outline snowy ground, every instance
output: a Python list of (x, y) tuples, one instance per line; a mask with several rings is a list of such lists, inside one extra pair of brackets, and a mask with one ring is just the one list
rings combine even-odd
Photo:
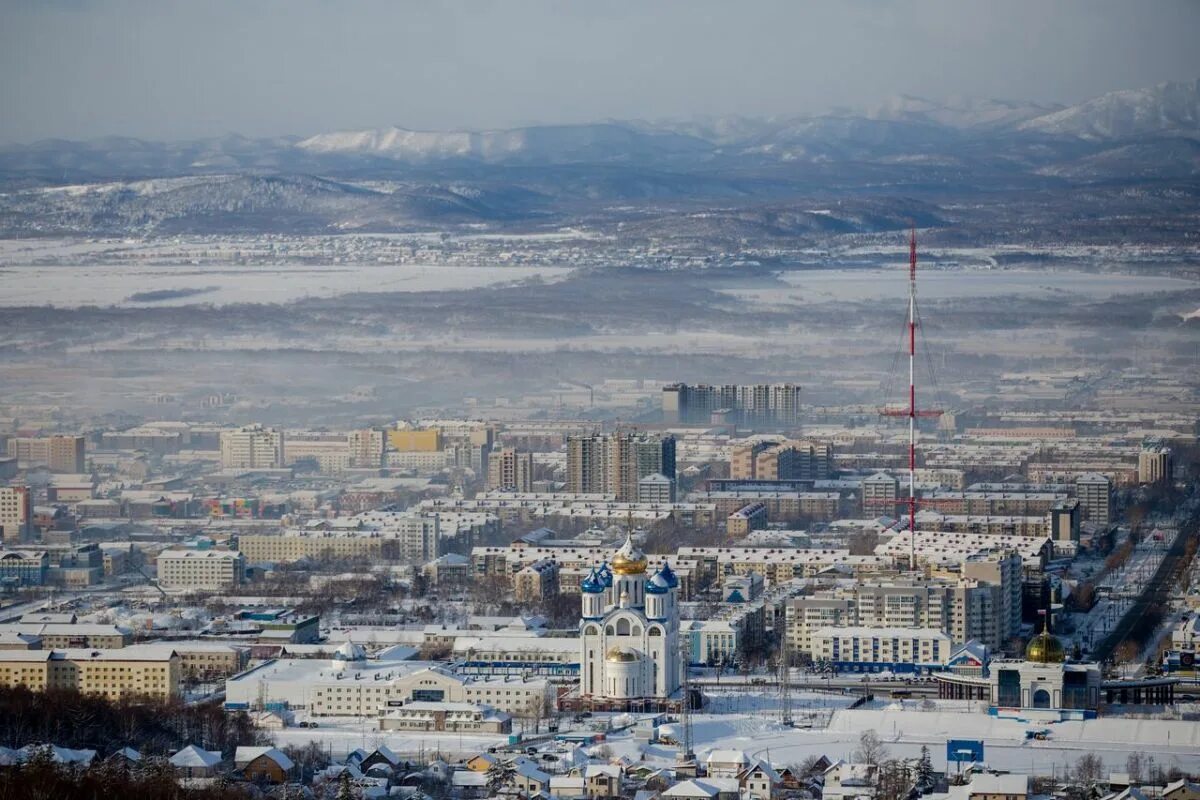
[[(1193, 722), (1131, 719), (1116, 717), (1052, 724), (1050, 741), (1025, 741), (1027, 724), (1011, 720), (997, 720), (976, 709), (938, 705), (949, 710), (923, 711), (908, 703), (903, 710), (884, 708), (834, 711), (828, 728), (796, 729), (783, 727), (774, 716), (755, 714), (697, 715), (694, 725), (695, 750), (700, 758), (713, 749), (738, 748), (777, 765), (800, 764), (807, 756), (826, 755), (832, 758), (851, 758), (863, 730), (874, 729), (884, 738), (891, 756), (918, 757), (922, 745), (929, 747), (936, 767), (945, 768), (945, 742), (952, 738), (984, 740), (986, 763), (996, 768), (1049, 774), (1053, 770), (1060, 771), (1086, 753), (1097, 753), (1110, 769), (1121, 771), (1130, 753), (1152, 751), (1160, 765), (1194, 771), (1200, 768), (1200, 726)], [(639, 759), (643, 749), (629, 736), (610, 740), (614, 752)], [(656, 747), (646, 749), (647, 758), (674, 758), (672, 748)]]
[[(1113, 715), (1094, 720), (1046, 725), (992, 718), (968, 701), (937, 701), (934, 711), (920, 700), (897, 702), (879, 700), (858, 709), (846, 708), (853, 698), (829, 693), (799, 692), (793, 694), (793, 714), (797, 727), (786, 727), (781, 724), (778, 693), (770, 690), (739, 692), (732, 688), (712, 694), (704, 712), (693, 716), (694, 748), (700, 758), (713, 749), (738, 749), (780, 765), (798, 764), (809, 756), (826, 755), (832, 758), (851, 758), (863, 730), (876, 730), (894, 757), (916, 757), (928, 745), (937, 768), (945, 768), (945, 744), (948, 739), (983, 739), (987, 763), (995, 768), (1044, 774), (1061, 771), (1087, 752), (1101, 756), (1108, 768), (1119, 772), (1132, 752), (1152, 752), (1160, 765), (1191, 771), (1200, 770), (1200, 725), (1191, 721), (1138, 719)], [(319, 718), (320, 729), (293, 728), (273, 733), (279, 746), (318, 742), (337, 758), (357, 749), (385, 745), (409, 757), (437, 755), (452, 763), (492, 747), (505, 747), (505, 735), (462, 735), (454, 733), (380, 732), (374, 720)], [(606, 743), (614, 754), (638, 761), (673, 763), (678, 752), (674, 745), (645, 743), (626, 730), (610, 734)], [(585, 722), (562, 727), (577, 732), (603, 730), (608, 718), (599, 714)], [(1048, 741), (1026, 741), (1025, 732), (1032, 727), (1051, 729)], [(543, 736), (541, 749), (550, 752), (568, 747)]]
[(86, 305), (148, 307), (204, 304), (223, 305), (242, 303), (283, 303), (313, 297), (329, 297), (358, 292), (418, 292), (474, 289), (496, 284), (522, 281), (536, 276), (548, 281), (569, 274), (569, 269), (521, 266), (488, 267), (399, 265), (186, 266), (134, 265), (48, 266), (17, 265), (0, 267), (0, 306), (52, 306), (70, 308)]
[[(1180, 278), (1057, 270), (987, 270), (954, 268), (925, 271), (920, 278), (920, 296), (925, 301), (933, 301), (1006, 296), (1098, 299), (1121, 295), (1179, 291), (1198, 288), (1196, 282)], [(768, 305), (789, 305), (831, 302), (890, 300), (903, 296), (907, 288), (907, 271), (900, 269), (852, 269), (786, 272), (779, 275), (788, 288), (746, 289), (729, 289), (728, 294)]]
[(456, 733), (379, 731), (377, 720), (350, 718), (320, 718), (317, 729), (294, 727), (272, 732), (277, 746), (302, 745), (315, 740), (335, 758), (341, 758), (358, 748), (370, 750), (383, 744), (402, 755), (419, 758), (423, 753), (427, 758), (438, 756), (450, 764), (491, 748), (507, 744), (507, 735), (461, 734)]

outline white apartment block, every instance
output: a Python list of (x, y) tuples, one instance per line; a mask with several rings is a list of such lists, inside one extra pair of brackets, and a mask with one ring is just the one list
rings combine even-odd
[(815, 660), (831, 662), (840, 668), (855, 671), (911, 671), (944, 667), (949, 661), (953, 644), (950, 638), (941, 631), (924, 628), (858, 627), (830, 627), (813, 631), (813, 656)]
[(232, 430), (228, 430), (220, 432), (220, 451), (222, 469), (264, 469), (282, 467), (284, 458), (284, 444), (282, 431), (255, 424)]
[(285, 466), (292, 466), (303, 461), (312, 461), (317, 465), (321, 473), (330, 474), (340, 473), (350, 468), (352, 461), (352, 454), (348, 437), (341, 434), (309, 433), (297, 433), (289, 431), (285, 437), (283, 462)]
[(156, 561), (159, 585), (166, 588), (218, 590), (230, 588), (241, 583), (244, 578), (244, 556), (239, 552), (220, 550), (167, 550), (160, 553)]

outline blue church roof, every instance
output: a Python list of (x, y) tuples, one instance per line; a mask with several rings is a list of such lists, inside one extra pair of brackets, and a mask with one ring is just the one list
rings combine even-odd
[(670, 588), (677, 588), (679, 582), (677, 576), (670, 567), (668, 563), (664, 561), (663, 565), (658, 573), (665, 579)]
[(597, 569), (594, 567), (581, 583), (581, 591), (585, 593), (602, 593), (605, 589), (603, 577), (598, 573)]
[(645, 592), (648, 594), (664, 594), (670, 591), (670, 586), (668, 582), (661, 572), (657, 572), (645, 583)]

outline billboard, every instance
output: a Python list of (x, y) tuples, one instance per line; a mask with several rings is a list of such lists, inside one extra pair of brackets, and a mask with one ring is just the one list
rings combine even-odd
[(982, 762), (984, 758), (984, 745), (982, 740), (951, 739), (946, 742), (946, 756), (947, 762)]

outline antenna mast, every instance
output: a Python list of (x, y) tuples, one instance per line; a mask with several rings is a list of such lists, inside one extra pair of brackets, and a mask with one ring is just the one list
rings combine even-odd
[(678, 760), (680, 764), (690, 764), (696, 760), (693, 750), (693, 736), (691, 714), (691, 695), (689, 670), (690, 664), (690, 636), (684, 635), (680, 637), (679, 653), (682, 663), (680, 720), (681, 734), (679, 738), (679, 749)]
[(779, 677), (781, 705), (781, 721), (784, 726), (789, 727), (793, 726), (792, 704), (790, 680), (790, 663), (787, 655), (781, 652), (781, 663)]
[(917, 309), (917, 244), (914, 224), (910, 231), (909, 252), (909, 295), (907, 329), (908, 347), (909, 385), (907, 408), (883, 408), (882, 413), (887, 416), (908, 417), (908, 493), (907, 502), (910, 536), (909, 570), (915, 570), (915, 546), (917, 499), (915, 485), (917, 427), (917, 417), (936, 417), (941, 414), (941, 410), (918, 410), (916, 403), (916, 367), (916, 333), (918, 324)]

